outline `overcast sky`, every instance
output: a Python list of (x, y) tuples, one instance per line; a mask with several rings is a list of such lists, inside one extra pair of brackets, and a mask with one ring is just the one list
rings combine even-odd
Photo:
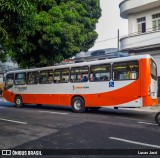
[[(117, 48), (117, 39), (109, 40), (106, 39), (108, 39), (112, 38), (117, 37), (117, 31), (119, 28), (120, 32), (120, 36), (128, 34), (128, 20), (124, 19), (121, 18), (120, 15), (119, 5), (122, 0), (100, 0), (100, 3), (102, 11), (102, 15), (97, 25), (96, 30), (98, 34), (98, 39), (97, 39), (95, 44), (93, 48), (89, 49), (92, 50), (94, 50), (108, 48)], [(101, 42), (98, 41), (103, 41), (103, 40), (107, 40), (107, 41)]]

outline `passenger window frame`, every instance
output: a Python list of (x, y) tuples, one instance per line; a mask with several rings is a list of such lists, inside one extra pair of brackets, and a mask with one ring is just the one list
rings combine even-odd
[[(69, 83), (70, 79), (70, 68), (63, 68), (61, 69), (54, 69), (53, 78), (54, 85), (55, 84), (68, 83)], [(63, 83), (62, 78), (62, 74), (63, 70), (69, 70), (68, 79), (68, 81), (66, 82), (64, 81)], [(59, 82), (54, 82), (56, 81), (55, 78), (56, 75), (55, 74), (56, 71), (59, 71), (60, 73), (60, 78)]]
[[(26, 84), (29, 85), (35, 85), (39, 84), (39, 71), (29, 71), (27, 72), (26, 73)], [(37, 79), (38, 79), (36, 83), (35, 82), (33, 83), (29, 83), (28, 80), (28, 74), (30, 74), (31, 73), (37, 73)]]
[[(86, 67), (88, 72), (87, 72), (87, 76), (86, 76), (88, 80), (88, 81), (84, 81), (85, 84), (87, 82), (89, 81), (89, 66), (77, 66), (77, 67), (72, 67), (70, 71), (70, 81), (71, 83), (83, 83), (83, 81), (81, 81), (84, 76), (83, 76), (83, 72), (81, 70), (83, 70), (84, 69), (84, 67)], [(79, 70), (80, 70), (79, 72), (79, 74), (75, 74), (76, 73), (72, 74), (72, 69), (76, 69), (77, 68), (78, 69), (79, 68)], [(72, 77), (72, 75), (77, 75), (77, 77), (76, 77), (76, 81), (71, 81), (72, 79), (71, 77)], [(78, 76), (80, 75), (80, 76), (83, 76), (81, 79), (81, 80), (78, 79)], [(80, 71), (81, 71), (81, 72)]]
[[(128, 61), (116, 62), (112, 64), (112, 80), (115, 81), (121, 81), (134, 80), (138, 80), (139, 78), (139, 61), (137, 60), (130, 60), (132, 61)], [(138, 72), (136, 73), (137, 77), (134, 79), (125, 79), (127, 78), (119, 79), (115, 79), (114, 76), (114, 71), (115, 73), (114, 69), (114, 65), (119, 64), (123, 63), (122, 64), (126, 63), (130, 63), (133, 62), (137, 63), (138, 68)], [(132, 64), (129, 65), (132, 66)], [(124, 72), (126, 72), (125, 70)]]
[[(18, 72), (20, 73), (15, 73), (14, 76), (14, 85), (24, 85), (26, 84), (26, 72)], [(18, 75), (19, 74), (24, 74), (25, 78), (24, 79), (24, 83), (22, 84), (19, 83), (19, 84), (16, 83), (16, 75)]]
[[(54, 76), (53, 78), (54, 72), (53, 69), (49, 69), (47, 70), (40, 70), (39, 75), (39, 84), (52, 84), (53, 82), (53, 80)], [(43, 72), (47, 72), (47, 80), (46, 81), (48, 82), (42, 82), (41, 79), (41, 73), (45, 73)], [(49, 81), (49, 76), (50, 78), (49, 73), (52, 72), (53, 72), (52, 75), (52, 79), (50, 83)]]
[[(112, 67), (110, 63), (104, 63), (102, 64), (92, 65), (90, 66), (89, 77), (89, 81), (92, 82), (103, 82), (110, 81), (112, 78)], [(98, 80), (98, 79), (94, 81), (95, 80), (91, 80), (91, 74), (95, 74), (96, 73), (91, 73), (91, 68), (94, 66), (102, 66), (103, 65), (109, 65), (110, 71), (110, 77), (106, 80)], [(107, 73), (107, 72), (106, 71), (106, 73)], [(97, 77), (97, 76), (96, 75), (96, 77)], [(107, 77), (107, 76), (106, 75), (106, 77)]]

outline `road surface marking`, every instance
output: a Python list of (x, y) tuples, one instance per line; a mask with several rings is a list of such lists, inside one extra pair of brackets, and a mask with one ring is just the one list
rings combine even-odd
[(69, 113), (63, 113), (57, 112), (45, 111), (41, 111), (41, 110), (39, 111), (45, 113), (58, 114), (63, 115), (67, 115)]
[(151, 125), (158, 126), (158, 124), (146, 122), (137, 122), (140, 124), (146, 124)]
[(5, 121), (10, 122), (22, 124), (27, 124), (27, 122), (22, 122), (13, 120), (3, 119), (5, 118), (0, 118), (1, 121)]
[(5, 107), (0, 107), (0, 109), (3, 109), (7, 107)]
[(151, 144), (143, 143), (129, 140), (119, 138), (113, 137), (108, 137), (111, 139), (120, 141), (129, 143), (134, 144), (145, 146), (157, 148), (160, 148), (160, 146)]
[(113, 117), (115, 118), (127, 120), (138, 121), (140, 121), (140, 119), (127, 118), (123, 117), (124, 116), (120, 117), (116, 116), (117, 117)]

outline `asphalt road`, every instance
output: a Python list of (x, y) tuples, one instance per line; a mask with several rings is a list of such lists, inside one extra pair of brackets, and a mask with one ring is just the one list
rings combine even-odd
[[(140, 151), (144, 149), (160, 149), (160, 126), (157, 125), (154, 120), (155, 113), (147, 112), (140, 111), (103, 108), (97, 111), (89, 111), (85, 113), (81, 114), (73, 113), (70, 108), (60, 107), (46, 106), (38, 107), (35, 105), (28, 105), (22, 108), (15, 108), (13, 104), (5, 103), (0, 101), (0, 149), (137, 149)], [(87, 157), (102, 157), (102, 155), (91, 155)], [(55, 156), (52, 155), (52, 157), (58, 157), (57, 155)], [(78, 157), (86, 157), (82, 155)], [(71, 156), (68, 157), (75, 157), (75, 155)], [(125, 157), (124, 154), (120, 157)], [(126, 157), (133, 157), (128, 155)], [(155, 155), (154, 157), (159, 157)]]

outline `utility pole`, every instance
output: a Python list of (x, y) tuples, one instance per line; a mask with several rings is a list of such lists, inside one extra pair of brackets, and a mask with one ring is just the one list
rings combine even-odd
[(118, 32), (117, 35), (118, 33), (117, 38), (117, 47), (119, 52), (119, 30), (118, 28)]

